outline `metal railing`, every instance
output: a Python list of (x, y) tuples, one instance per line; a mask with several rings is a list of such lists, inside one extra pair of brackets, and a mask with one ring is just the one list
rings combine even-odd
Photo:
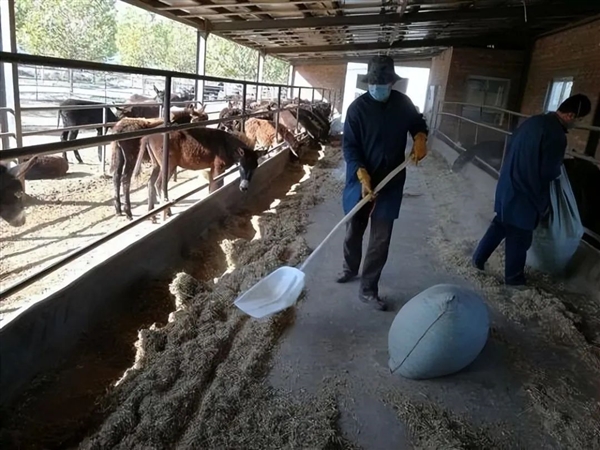
[[(443, 136), (464, 151), (466, 151), (460, 142), (462, 123), (467, 123), (475, 125), (473, 146), (478, 144), (480, 128), (487, 129), (503, 135), (504, 147), (502, 157), (502, 163), (503, 163), (509, 137), (512, 135), (517, 123), (513, 120), (515, 117), (522, 118), (527, 118), (531, 116), (525, 114), (497, 107), (473, 104), (462, 102), (440, 102), (438, 109), (433, 120), (433, 127), (435, 132)], [(508, 115), (507, 123), (509, 127), (508, 130), (482, 122), (477, 121), (463, 116), (459, 114), (443, 111), (444, 105), (452, 105), (462, 107), (468, 107), (478, 109), (482, 112), (486, 110)], [(456, 139), (453, 139), (440, 129), (440, 117), (450, 117), (457, 120), (457, 124), (455, 132)], [(600, 160), (583, 154), (566, 150), (566, 154), (570, 156), (590, 162), (600, 167)], [(596, 132), (600, 132), (600, 126), (581, 125), (577, 124), (574, 129)], [(499, 173), (499, 169), (494, 168), (480, 158), (476, 157), (480, 163), (489, 167), (497, 173)], [(501, 123), (505, 123), (502, 119)]]
[[(279, 113), (287, 108), (281, 106), (281, 99), (284, 88), (290, 92), (298, 91), (298, 110), (300, 107), (302, 90), (312, 89), (313, 100), (315, 90), (320, 89), (322, 93), (322, 100), (331, 103), (331, 91), (321, 88), (237, 80), (170, 71), (132, 67), (21, 54), (0, 52), (0, 61), (7, 63), (83, 69), (107, 72), (161, 76), (165, 78), (164, 103), (143, 103), (138, 106), (161, 106), (165, 125), (159, 127), (130, 132), (92, 137), (69, 141), (47, 143), (0, 151), (0, 161), (52, 154), (88, 147), (104, 145), (116, 140), (121, 141), (162, 133), (164, 137), (163, 148), (163, 167), (168, 167), (169, 149), (169, 132), (188, 130), (197, 127), (203, 127), (239, 119), (243, 125), (246, 119), (263, 115), (266, 111), (247, 112), (247, 85), (257, 86), (257, 90), (263, 87), (277, 88), (277, 108), (267, 111), (275, 116), (276, 136), (279, 131)], [(241, 115), (230, 118), (208, 120), (201, 122), (177, 125), (170, 124), (171, 103), (170, 98), (172, 78), (181, 78), (194, 80), (241, 84), (243, 88)], [(192, 190), (170, 201), (168, 197), (168, 170), (162, 170), (163, 204), (133, 221), (70, 253), (66, 256), (47, 267), (17, 282), (0, 292), (0, 301), (24, 289), (39, 280), (132, 228), (144, 222), (156, 214), (162, 212), (201, 191), (208, 188), (208, 183)], [(95, 105), (60, 107), (32, 107), (28, 110), (89, 109), (104, 108), (118, 106), (113, 104), (100, 104)], [(216, 178), (215, 181), (223, 179), (238, 170), (235, 166)], [(96, 128), (110, 126), (104, 114), (104, 123), (86, 126)], [(279, 151), (286, 144), (282, 142), (268, 152)], [(73, 128), (80, 129), (84, 127), (68, 127), (49, 131), (63, 131)], [(1, 108), (15, 114), (20, 114), (19, 107), (16, 112), (9, 108)], [(177, 103), (187, 104), (200, 102), (196, 100)], [(324, 94), (328, 91), (329, 95), (327, 101)], [(132, 104), (125, 104), (122, 106), (135, 106)]]
[[(301, 100), (303, 90), (312, 90), (314, 100), (314, 91), (329, 92), (327, 103), (335, 104), (337, 92), (333, 92), (334, 101), (332, 103), (331, 98), (332, 91), (324, 88), (310, 87), (232, 79), (156, 69), (152, 69), (84, 61), (77, 61), (58, 58), (7, 52), (0, 52), (0, 61), (6, 63), (12, 63), (24, 65), (37, 65), (47, 67), (55, 67), (71, 69), (82, 69), (103, 72), (156, 76), (165, 77), (165, 87), (168, 81), (177, 78), (199, 81), (208, 81), (212, 82), (243, 85), (242, 109), (245, 113), (247, 109), (248, 85), (256, 87), (256, 92), (261, 88), (277, 88), (280, 99), (283, 89), (287, 90), (290, 99), (294, 91), (298, 90), (298, 99)], [(9, 110), (13, 115), (20, 114), (21, 110), (36, 111), (64, 109), (68, 111), (72, 107), (47, 106), (39, 107), (20, 107), (17, 114), (9, 108), (0, 109)], [(85, 109), (111, 107), (121, 105), (107, 103), (90, 106), (75, 107), (71, 109)], [(177, 104), (203, 103), (197, 99), (193, 101), (179, 102)], [(151, 106), (157, 104), (149, 102), (137, 106)], [(165, 102), (159, 105), (164, 107), (166, 102), (171, 100), (165, 94)], [(7, 159), (0, 152), (0, 160)], [(21, 136), (21, 130), (17, 130), (17, 136)], [(123, 106), (133, 106), (133, 104), (123, 104)], [(52, 132), (63, 131), (60, 129), (56, 129)], [(322, 95), (322, 99), (324, 102), (326, 96)], [(98, 124), (97, 128), (106, 124)]]

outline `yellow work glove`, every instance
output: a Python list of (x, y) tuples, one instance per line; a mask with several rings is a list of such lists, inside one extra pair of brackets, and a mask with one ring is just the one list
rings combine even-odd
[(357, 171), (357, 176), (361, 184), (362, 190), (362, 196), (363, 198), (369, 195), (373, 194), (371, 183), (371, 178), (367, 171), (363, 168), (359, 168)]
[(426, 142), (427, 140), (427, 136), (424, 132), (419, 132), (414, 138), (413, 148), (410, 154), (410, 158), (416, 164), (424, 158), (427, 154), (427, 146)]

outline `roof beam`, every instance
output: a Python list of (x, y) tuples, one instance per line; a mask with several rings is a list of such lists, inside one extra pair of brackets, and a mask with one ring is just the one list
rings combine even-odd
[[(500, 19), (523, 17), (523, 7), (512, 7), (476, 9), (454, 11), (426, 12), (399, 14), (376, 14), (343, 16), (314, 17), (299, 19), (279, 19), (269, 20), (212, 22), (212, 30), (216, 32), (230, 31), (287, 29), (333, 27), (396, 24), (402, 24), (426, 22), (453, 22), (463, 20)], [(597, 12), (597, 7), (584, 1), (583, 4), (575, 4), (566, 9), (563, 4), (558, 7), (538, 6), (526, 8), (529, 21), (554, 17), (572, 17), (585, 13)]]
[[(365, 57), (355, 56), (348, 56), (344, 57), (340, 57), (319, 59), (312, 58), (302, 59), (292, 59), (287, 62), (296, 67), (304, 66), (325, 65), (335, 65), (346, 64), (350, 62), (359, 63), (368, 63), (372, 57), (370, 56)], [(436, 55), (436, 54), (425, 56), (392, 56), (396, 65), (410, 66), (415, 67), (423, 67), (427, 68), (431, 66), (432, 57)]]
[(505, 49), (522, 49), (527, 42), (511, 41), (497, 37), (482, 37), (464, 38), (434, 39), (406, 40), (399, 40), (392, 43), (382, 42), (313, 46), (281, 47), (267, 47), (262, 50), (267, 54), (274, 54), (281, 55), (285, 54), (322, 53), (330, 53), (372, 51), (392, 49), (403, 49), (433, 47), (486, 47), (490, 45)]
[(165, 5), (156, 0), (122, 0), (123, 2), (145, 10), (151, 13), (157, 14), (167, 18), (203, 31), (207, 30), (208, 21), (198, 18), (181, 18), (176, 15), (178, 14), (160, 10), (160, 5)]

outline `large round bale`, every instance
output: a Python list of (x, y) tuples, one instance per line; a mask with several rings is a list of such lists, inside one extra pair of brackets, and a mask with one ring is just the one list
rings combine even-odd
[(465, 288), (448, 284), (440, 284), (427, 289), (414, 297), (402, 307), (395, 318), (389, 331), (388, 341), (389, 353), (389, 367), (393, 373), (398, 372), (404, 377), (412, 379), (427, 379), (452, 374), (468, 366), (482, 350), (487, 340), (489, 328), (489, 319), (487, 307), (481, 298), (474, 292)]

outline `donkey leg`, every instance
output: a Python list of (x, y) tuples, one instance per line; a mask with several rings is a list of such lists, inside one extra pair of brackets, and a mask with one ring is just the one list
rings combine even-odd
[[(156, 183), (161, 171), (160, 166), (157, 165), (153, 167), (148, 184), (148, 212), (155, 208), (154, 207), (156, 200), (156, 194), (155, 187)], [(156, 221), (156, 218), (153, 216), (151, 220), (154, 222)]]
[[(70, 131), (63, 131), (61, 134), (61, 142), (64, 142), (68, 140), (69, 132)], [(64, 159), (68, 162), (67, 152), (63, 152), (62, 155)]]
[(116, 159), (117, 159), (113, 174), (114, 200), (113, 198), (116, 214), (118, 216), (122, 215), (121, 203), (120, 196), (120, 190), (122, 179), (122, 172), (124, 164), (122, 153), (120, 147), (117, 145), (116, 151), (118, 152)]
[[(166, 196), (164, 195), (163, 188), (163, 180), (162, 175), (157, 182), (157, 188), (159, 191), (161, 198), (161, 203), (165, 204), (169, 201), (168, 196), (168, 191)], [(177, 165), (171, 165), (170, 163), (166, 181), (170, 180), (176, 170)], [(163, 222), (168, 217), (172, 215), (171, 207), (165, 209), (163, 215)]]
[[(97, 150), (98, 161), (101, 162), (102, 162), (102, 155), (104, 146), (102, 145), (100, 145)], [(97, 129), (97, 136), (102, 136), (103, 134), (103, 128), (101, 127)]]
[(209, 173), (209, 193), (211, 193), (219, 189), (223, 186), (224, 182), (223, 178), (215, 181), (215, 177), (216, 178), (225, 171), (222, 168), (218, 167), (212, 167)]
[[(68, 136), (68, 140), (71, 141), (76, 139), (78, 135), (79, 130), (70, 130)], [(73, 152), (78, 163), (83, 164), (83, 161), (78, 151), (79, 150), (74, 150)]]
[(135, 162), (127, 158), (123, 155), (124, 162), (123, 177), (123, 181), (124, 205), (125, 215), (129, 220), (133, 220), (131, 209), (130, 193), (131, 185), (131, 181), (133, 173), (134, 167)]

